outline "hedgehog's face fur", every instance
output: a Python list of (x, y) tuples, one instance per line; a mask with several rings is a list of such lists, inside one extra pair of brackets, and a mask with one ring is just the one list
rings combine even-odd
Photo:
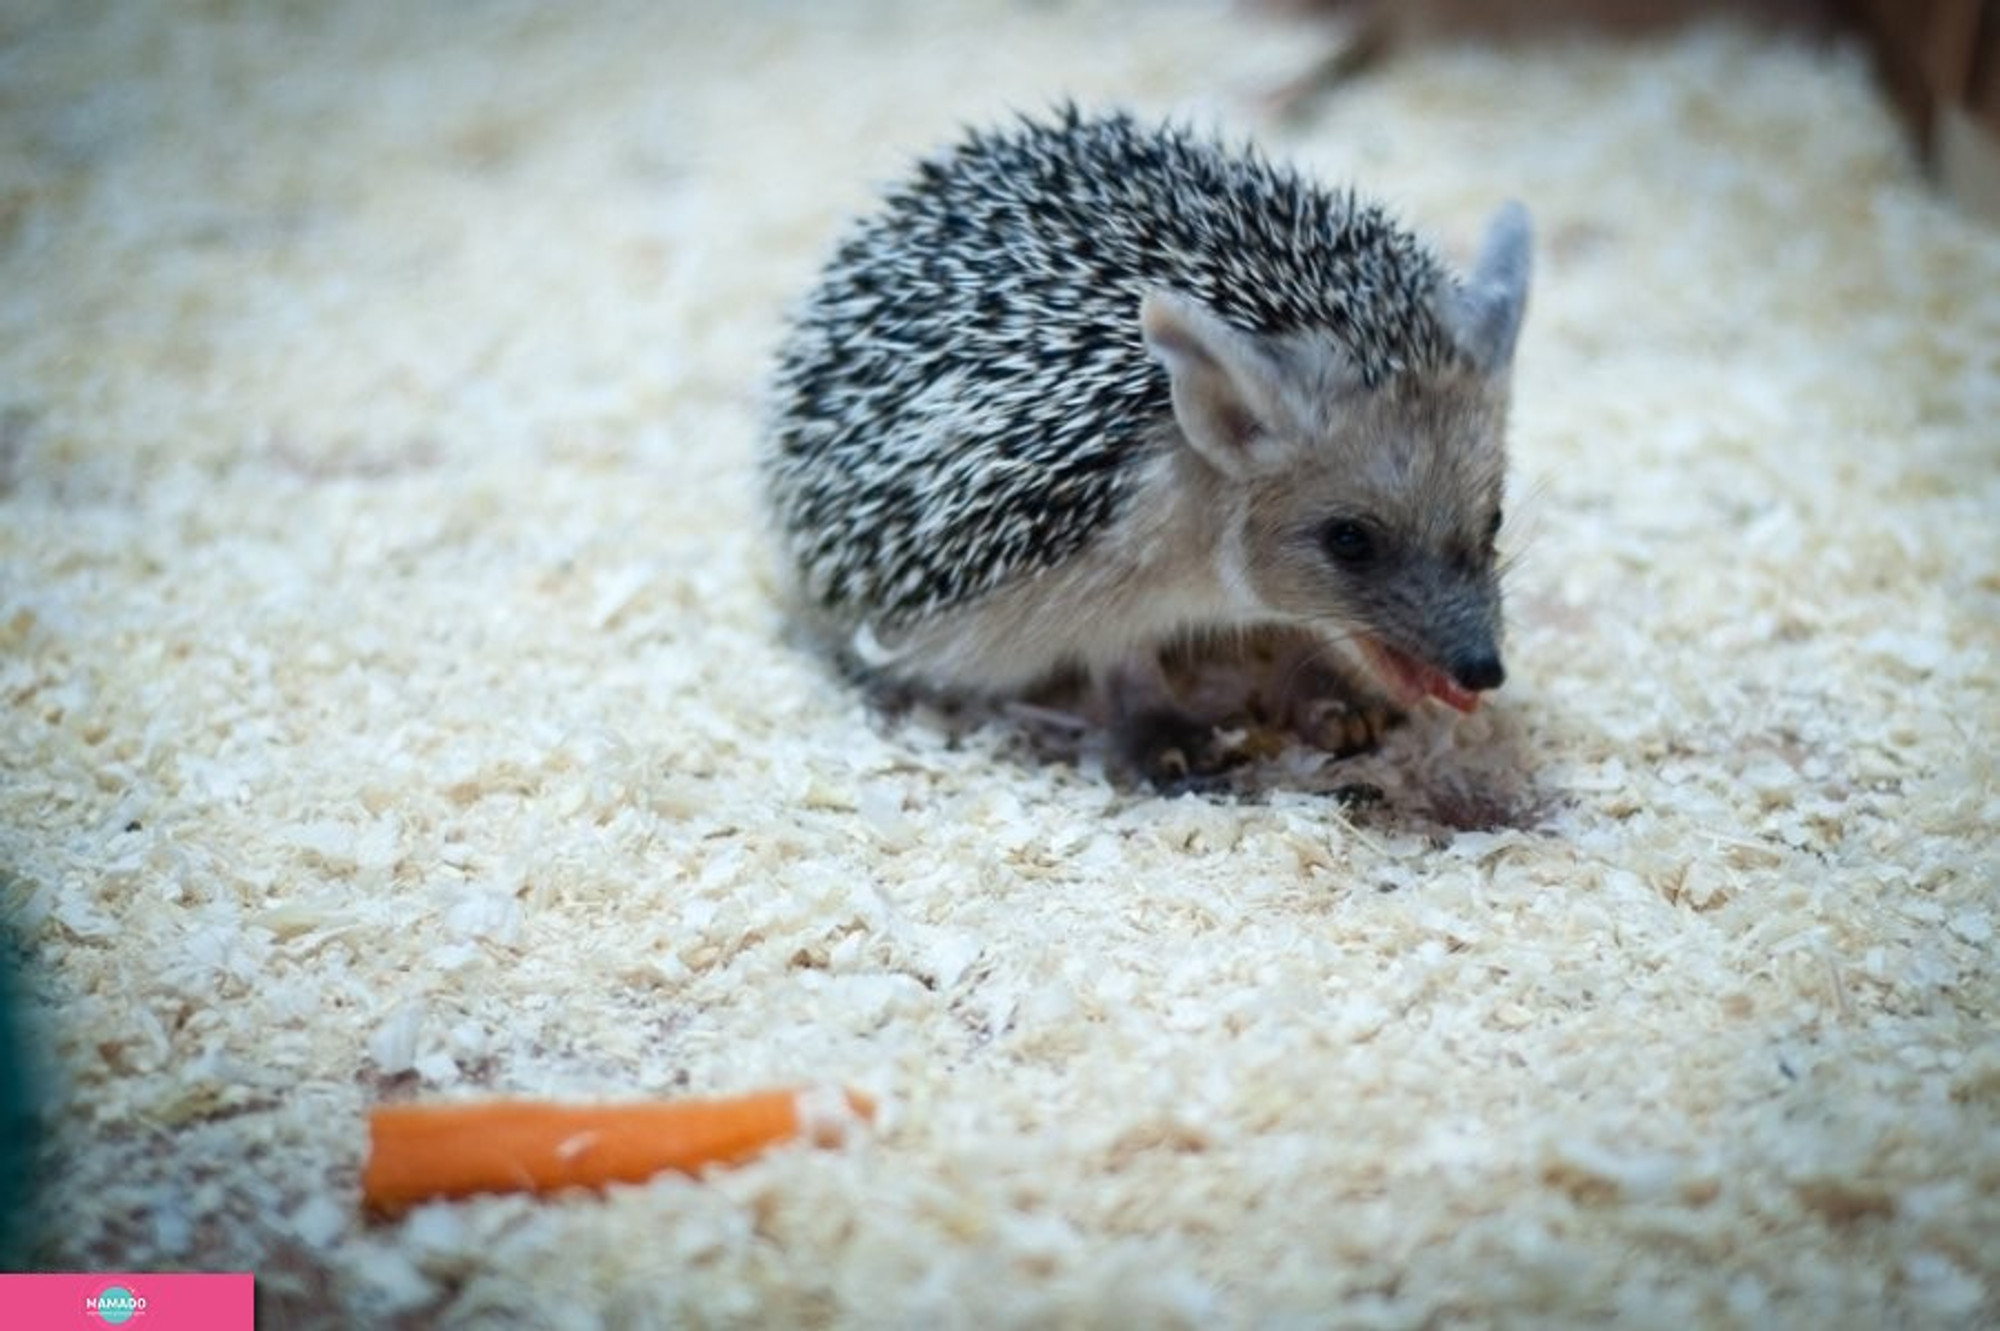
[(1176, 425), (1198, 461), (1217, 523), (1217, 573), (1261, 614), (1316, 630), (1359, 662), (1392, 700), (1406, 707), (1428, 696), (1469, 711), (1479, 693), (1503, 682), (1501, 600), (1495, 544), (1500, 529), (1505, 465), (1504, 429), (1512, 353), (1525, 298), (1527, 264), (1525, 219), (1509, 209), (1495, 219), (1480, 266), (1468, 282), (1439, 291), (1438, 313), (1465, 354), (1447, 368), (1402, 373), (1371, 388), (1328, 333), (1246, 334), (1186, 297), (1155, 290), (1141, 307), (1146, 344), (1172, 375)]
[(1405, 707), (1429, 695), (1465, 710), (1475, 693), (1501, 684), (1501, 599), (1494, 547), (1502, 514), (1504, 386), (1467, 373), (1393, 383), (1336, 397), (1311, 427), (1294, 435), (1282, 471), (1255, 475), (1237, 484), (1241, 562), (1255, 596), (1279, 618), (1310, 625), (1351, 651), (1391, 698)]

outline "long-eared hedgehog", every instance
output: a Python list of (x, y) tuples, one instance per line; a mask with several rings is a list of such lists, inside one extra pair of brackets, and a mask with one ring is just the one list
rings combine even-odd
[(1016, 696), (1065, 671), (1084, 670), (1137, 735), (1172, 709), (1160, 653), (1192, 639), (1274, 628), (1304, 639), (1318, 656), (1343, 658), (1374, 700), (1405, 709), (1431, 697), (1463, 711), (1504, 680), (1495, 542), (1500, 528), (1509, 379), (1530, 271), (1527, 214), (1511, 203), (1494, 215), (1476, 269), (1462, 280), (1378, 206), (1176, 127), (1148, 127), (1123, 114), (1088, 116), (1073, 108), (968, 138), (920, 164), (837, 248), (779, 351), (774, 426), (763, 469), (806, 619), (846, 658), (875, 676), (954, 694)]

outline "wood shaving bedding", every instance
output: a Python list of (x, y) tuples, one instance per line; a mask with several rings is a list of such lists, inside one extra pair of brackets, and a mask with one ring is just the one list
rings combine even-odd
[[(2000, 239), (1924, 190), (1856, 53), (1709, 25), (1634, 45), (1409, 51), (1282, 126), (1255, 120), (1259, 97), (1315, 58), (1307, 37), (1220, 4), (935, 7), (854, 5), (12, 6), (0, 22), (0, 891), (46, 1048), (42, 1266), (256, 1270), (266, 1315), (286, 1325), (1259, 1324), (1989, 1325), (2000, 1320), (2000, 992), (1993, 958)], [(1089, 751), (1048, 759), (1016, 727), (880, 714), (785, 636), (751, 477), (763, 373), (783, 310), (870, 187), (960, 126), (1068, 95), (1223, 124), (1333, 180), (1360, 179), (1450, 245), (1507, 195), (1533, 207), (1544, 246), (1518, 374), (1509, 686), (1473, 718), (1419, 717), (1362, 759), (1279, 753), (1236, 795), (1161, 797), (1119, 783)], [(839, 1153), (781, 1152), (733, 1174), (540, 1203), (501, 1197), (369, 1226), (354, 1203), (365, 1106), (382, 1098), (715, 1094), (800, 1080), (846, 1080), (885, 1100), (875, 1139)]]

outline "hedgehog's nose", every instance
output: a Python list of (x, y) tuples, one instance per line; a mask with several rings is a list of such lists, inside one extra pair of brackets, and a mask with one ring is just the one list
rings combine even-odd
[(1453, 662), (1451, 672), (1456, 682), (1463, 688), (1474, 691), (1484, 691), (1498, 688), (1505, 681), (1505, 670), (1496, 653), (1489, 652), (1477, 655), (1468, 655)]

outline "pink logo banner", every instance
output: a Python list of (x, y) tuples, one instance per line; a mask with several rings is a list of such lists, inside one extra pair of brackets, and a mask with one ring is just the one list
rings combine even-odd
[(37, 1331), (93, 1331), (106, 1327), (129, 1327), (136, 1331), (251, 1331), (254, 1326), (254, 1282), (251, 1274), (48, 1273), (44, 1274), (0, 1274), (0, 1326)]

